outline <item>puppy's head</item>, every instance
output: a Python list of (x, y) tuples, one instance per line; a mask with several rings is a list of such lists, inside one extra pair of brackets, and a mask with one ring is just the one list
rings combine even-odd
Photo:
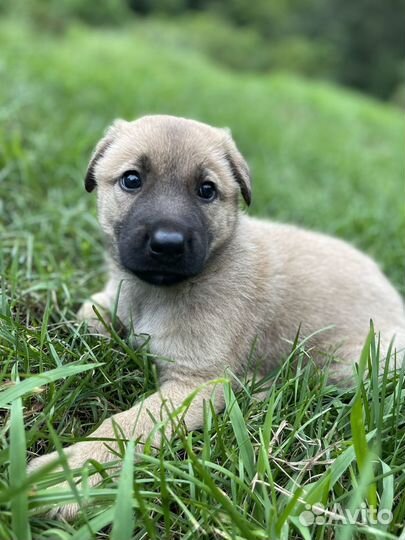
[(146, 116), (134, 122), (116, 120), (95, 149), (86, 174), (85, 185), (88, 191), (97, 190), (99, 218), (102, 229), (110, 241), (112, 254), (125, 269), (143, 280), (155, 285), (172, 285), (200, 273), (214, 252), (218, 251), (232, 236), (238, 217), (238, 202), (240, 192), (248, 205), (251, 197), (250, 177), (248, 167), (227, 130), (219, 129), (191, 120), (167, 116)]

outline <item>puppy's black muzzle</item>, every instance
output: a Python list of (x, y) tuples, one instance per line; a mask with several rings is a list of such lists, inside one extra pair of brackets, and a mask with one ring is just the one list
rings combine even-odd
[(186, 220), (161, 219), (155, 220), (145, 219), (135, 214), (128, 216), (120, 226), (118, 244), (119, 257), (122, 265), (142, 280), (155, 285), (173, 285), (198, 274), (202, 271), (207, 257), (208, 245), (207, 233), (203, 222), (195, 215)]

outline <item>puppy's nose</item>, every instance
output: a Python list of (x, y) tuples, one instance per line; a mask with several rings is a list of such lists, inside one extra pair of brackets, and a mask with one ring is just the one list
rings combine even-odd
[(151, 255), (156, 258), (163, 258), (167, 257), (174, 258), (179, 257), (184, 254), (186, 241), (185, 236), (182, 232), (163, 228), (159, 228), (151, 234), (149, 246)]

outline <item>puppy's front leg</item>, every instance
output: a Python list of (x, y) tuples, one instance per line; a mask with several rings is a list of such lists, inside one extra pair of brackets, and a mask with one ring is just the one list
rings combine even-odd
[[(115, 415), (107, 420), (94, 432), (93, 437), (115, 437), (113, 423), (119, 426), (126, 439), (134, 438), (139, 440), (141, 448), (146, 441), (158, 423), (163, 427), (166, 435), (170, 436), (180, 421), (184, 421), (188, 431), (201, 427), (203, 420), (203, 401), (211, 399), (218, 411), (223, 407), (224, 403), (222, 387), (214, 382), (205, 383), (201, 381), (177, 379), (164, 382), (158, 391), (126, 411)], [(159, 436), (154, 436), (153, 440), (154, 446), (160, 446)], [(186, 399), (190, 396), (190, 402)]]
[(114, 280), (109, 280), (107, 284), (103, 290), (91, 296), (90, 299), (85, 301), (77, 313), (77, 320), (86, 322), (90, 331), (97, 334), (108, 336), (109, 334), (105, 327), (98, 318), (93, 308), (94, 305), (106, 323), (112, 323), (112, 317), (111, 315), (114, 308), (114, 305), (117, 300), (119, 286)]
[[(152, 434), (152, 442), (154, 447), (160, 446), (161, 439), (161, 427), (164, 431), (166, 436), (170, 436), (180, 421), (184, 420), (188, 430), (195, 429), (202, 426), (203, 420), (203, 401), (211, 399), (217, 411), (223, 409), (224, 403), (222, 387), (213, 383), (205, 383), (178, 379), (165, 382), (157, 392), (142, 401), (127, 411), (116, 414), (101, 424), (90, 438), (109, 439), (103, 442), (103, 440), (80, 442), (64, 449), (70, 469), (79, 469), (89, 460), (93, 460), (103, 463), (117, 460), (117, 455), (113, 452), (118, 449), (118, 444), (110, 440), (116, 438), (117, 429), (127, 439), (133, 438), (139, 442), (137, 450), (141, 451), (145, 443)], [(79, 508), (76, 504), (70, 504), (52, 510), (51, 515), (73, 520)], [(58, 458), (58, 453), (53, 453), (34, 459), (29, 465), (29, 472), (34, 471)], [(97, 484), (102, 478), (96, 474), (90, 477), (91, 486)], [(188, 405), (183, 402), (195, 392), (192, 400)]]

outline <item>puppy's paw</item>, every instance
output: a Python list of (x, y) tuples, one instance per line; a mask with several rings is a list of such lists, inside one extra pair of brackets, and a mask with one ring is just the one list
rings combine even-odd
[(93, 306), (97, 309), (107, 326), (111, 324), (111, 315), (108, 309), (104, 306), (102, 293), (101, 293), (94, 296), (91, 300), (87, 301), (82, 305), (77, 314), (77, 318), (79, 322), (86, 322), (90, 332), (102, 336), (109, 337), (110, 333), (103, 323), (99, 319), (94, 311)]
[[(72, 522), (79, 516), (81, 511), (80, 506), (76, 503), (71, 504), (66, 504), (62, 506), (53, 508), (46, 513), (46, 517), (50, 519), (54, 519), (64, 521)], [(61, 487), (63, 486), (61, 483)]]
[[(110, 452), (103, 442), (96, 441), (86, 442), (77, 443), (63, 450), (67, 460), (69, 469), (73, 470), (82, 468), (90, 459), (102, 463), (117, 460), (118, 458), (115, 454)], [(80, 511), (80, 506), (76, 503), (70, 503), (55, 507), (45, 512), (49, 518), (60, 519), (71, 521), (75, 519)], [(29, 463), (28, 468), (28, 474), (32, 473), (57, 460), (59, 456), (57, 452), (52, 453), (36, 458)], [(91, 486), (96, 486), (102, 479), (100, 474), (96, 473), (89, 476), (88, 483)], [(49, 489), (65, 489), (70, 491), (72, 487), (66, 482), (54, 486)], [(59, 466), (55, 471), (60, 472), (63, 468)], [(78, 482), (76, 476), (73, 481)], [(79, 489), (81, 484), (77, 484)]]
[[(115, 317), (113, 318), (109, 307), (111, 304), (111, 300), (103, 291), (94, 295), (82, 305), (77, 314), (77, 318), (79, 322), (86, 322), (90, 332), (101, 336), (110, 337), (110, 330), (105, 326), (113, 326), (115, 331), (122, 336), (126, 336), (127, 330), (119, 319)], [(104, 325), (96, 314), (95, 309), (97, 310), (104, 322)]]

